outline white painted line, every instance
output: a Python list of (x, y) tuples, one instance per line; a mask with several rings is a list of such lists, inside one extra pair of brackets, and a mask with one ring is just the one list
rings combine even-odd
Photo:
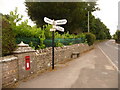
[(118, 61), (116, 61), (114, 62), (118, 64)]
[(112, 61), (105, 53), (100, 47), (99, 45), (98, 47), (107, 58), (109, 61), (114, 67), (117, 71), (119, 71), (118, 68)]
[(118, 48), (108, 44), (108, 42), (104, 43), (108, 46), (113, 48), (114, 47), (115, 49), (119, 49)]

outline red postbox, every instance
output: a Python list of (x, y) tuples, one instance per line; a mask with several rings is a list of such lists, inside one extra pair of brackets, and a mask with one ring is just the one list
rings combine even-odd
[(25, 56), (25, 66), (26, 70), (30, 70), (30, 56)]

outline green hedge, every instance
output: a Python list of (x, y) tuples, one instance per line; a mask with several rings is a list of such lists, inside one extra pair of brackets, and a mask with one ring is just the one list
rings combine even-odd
[[(55, 46), (57, 42), (62, 43), (64, 45), (69, 45), (73, 44), (84, 43), (85, 42), (85, 38), (75, 38), (71, 39), (55, 39), (54, 43), (55, 41)], [(50, 39), (46, 39), (44, 42), (44, 43), (46, 46), (47, 47), (51, 47), (52, 45), (52, 40)]]
[(5, 16), (3, 16), (2, 23), (2, 56), (8, 55), (12, 53), (12, 51), (14, 51), (16, 47), (15, 37), (15, 33), (14, 35), (13, 31), (10, 26), (9, 22), (7, 21)]
[(120, 30), (117, 30), (114, 36), (114, 38), (117, 44), (118, 42), (120, 45)]
[[(25, 43), (30, 45), (31, 46), (35, 47), (35, 49), (39, 48), (38, 45), (40, 45), (40, 39), (39, 38), (25, 37), (17, 37), (16, 40), (17, 44), (18, 44), (22, 41)], [(73, 39), (55, 39), (55, 42), (54, 40), (56, 48), (58, 45), (59, 44), (61, 43), (62, 46), (62, 44), (65, 45), (69, 45), (73, 44), (84, 43), (85, 42), (85, 38), (77, 38)], [(45, 38), (44, 43), (46, 47), (51, 47), (52, 45), (52, 40), (50, 39), (46, 39)], [(32, 46), (31, 44), (32, 42)]]
[(39, 38), (27, 37), (17, 37), (16, 39), (16, 43), (19, 44), (22, 40), (25, 44), (29, 44), (32, 48), (33, 46), (35, 50), (36, 49), (38, 48), (38, 45), (40, 45), (40, 39)]
[(85, 34), (87, 42), (89, 46), (94, 44), (94, 43), (96, 39), (95, 35), (91, 33), (87, 33)]

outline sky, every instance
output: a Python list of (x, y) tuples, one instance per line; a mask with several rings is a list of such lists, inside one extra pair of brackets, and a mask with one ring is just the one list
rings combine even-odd
[(101, 19), (101, 20), (110, 30), (111, 35), (113, 35), (117, 29), (118, 23), (118, 3), (120, 0), (98, 0), (97, 4), (98, 3), (99, 4), (98, 7), (102, 10), (94, 12), (93, 14), (97, 17)]
[[(97, 2), (98, 4), (99, 9), (100, 7), (100, 11), (96, 11), (92, 14), (97, 18), (100, 18), (101, 20), (110, 30), (111, 35), (113, 35), (117, 29), (118, 21), (118, 3), (120, 0), (98, 0)], [(24, 1), (26, 0), (1, 0), (0, 3), (0, 13), (5, 14), (9, 14), (9, 12), (14, 10), (16, 6), (17, 8), (18, 6), (18, 13), (22, 15), (24, 15), (24, 16), (23, 20), (28, 19), (29, 19), (29, 25), (33, 26), (34, 25), (33, 23), (29, 18), (26, 11), (26, 6), (25, 8)]]

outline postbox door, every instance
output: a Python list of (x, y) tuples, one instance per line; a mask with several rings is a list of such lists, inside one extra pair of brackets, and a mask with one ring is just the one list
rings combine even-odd
[(25, 66), (26, 70), (30, 70), (30, 56), (25, 56)]

